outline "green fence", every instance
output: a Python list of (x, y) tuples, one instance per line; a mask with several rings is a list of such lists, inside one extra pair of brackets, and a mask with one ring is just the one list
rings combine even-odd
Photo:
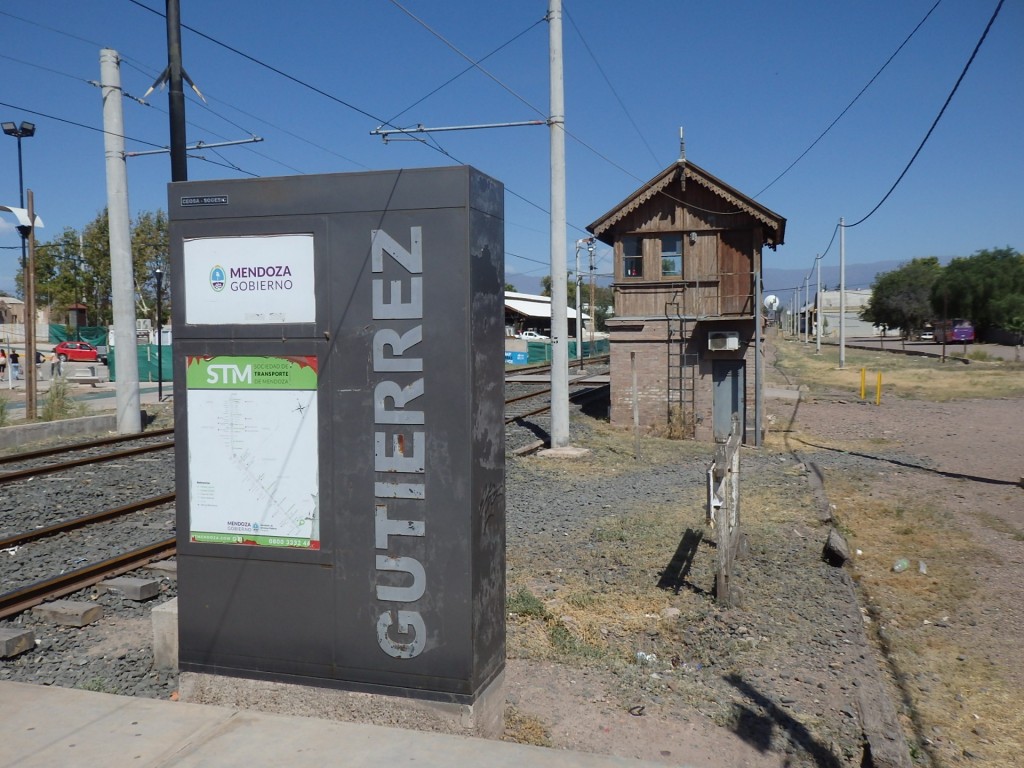
[[(138, 372), (140, 382), (155, 382), (160, 381), (158, 363), (158, 345), (139, 345), (137, 348)], [(173, 379), (173, 371), (171, 346), (164, 346), (162, 353), (162, 381), (171, 383)], [(116, 381), (116, 365), (114, 351), (111, 348), (108, 360), (109, 377), (111, 381)]]
[(48, 334), (49, 342), (55, 344), (65, 341), (84, 341), (99, 347), (108, 345), (108, 329), (104, 327), (90, 327), (84, 326), (76, 328), (60, 324), (51, 323), (48, 327)]
[[(527, 347), (528, 353), (527, 364), (550, 362), (552, 358), (551, 344), (547, 342), (528, 342)], [(594, 340), (593, 347), (589, 341), (583, 341), (582, 345), (583, 357), (604, 355), (609, 353), (609, 343), (608, 339)], [(576, 340), (571, 340), (568, 345), (570, 362), (576, 360), (577, 355), (576, 346)]]

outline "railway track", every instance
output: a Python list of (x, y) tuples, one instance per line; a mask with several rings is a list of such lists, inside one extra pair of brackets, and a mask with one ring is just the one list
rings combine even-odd
[[(3, 591), (0, 595), (0, 619), (10, 617), (45, 601), (63, 597), (175, 553), (175, 536), (160, 535), (163, 530), (173, 534), (174, 522), (173, 461), (157, 453), (174, 447), (173, 428), (136, 435), (105, 438), (0, 457), (0, 485), (6, 485), (8, 504), (0, 499), (0, 558), (10, 555), (11, 561), (0, 560)], [(532, 382), (506, 382), (506, 440), (511, 454), (518, 454), (544, 446), (544, 439), (536, 439), (547, 431), (542, 416), (550, 410), (550, 385), (541, 378)], [(577, 404), (607, 396), (608, 385), (590, 380), (607, 362), (607, 357), (586, 361), (590, 372), (570, 374), (570, 400)], [(146, 492), (138, 480), (150, 466), (162, 472), (162, 490)], [(512, 376), (543, 376), (551, 367), (542, 365), (518, 369)], [(94, 498), (79, 500), (81, 489), (100, 486)], [(32, 562), (32, 567), (10, 569), (21, 549), (23, 561)], [(82, 514), (78, 507), (105, 507), (99, 511)], [(129, 498), (113, 504), (118, 491)], [(93, 465), (108, 463), (101, 475)], [(71, 487), (71, 493), (49, 490)], [(130, 442), (137, 445), (107, 450)]]
[[(152, 433), (141, 436), (120, 436), (116, 439), (77, 444), (60, 448), (50, 448), (19, 455), (7, 456), (0, 459), (0, 466), (18, 463), (28, 465), (13, 469), (0, 471), (0, 485), (45, 474), (61, 472), (78, 467), (140, 455), (151, 452), (174, 448), (173, 429), (162, 431), (171, 434), (171, 439), (162, 439), (111, 452), (95, 450), (101, 447), (130, 440), (149, 440), (155, 437)], [(40, 459), (58, 457), (70, 453), (83, 453), (83, 455), (61, 461), (43, 464), (35, 463)]]

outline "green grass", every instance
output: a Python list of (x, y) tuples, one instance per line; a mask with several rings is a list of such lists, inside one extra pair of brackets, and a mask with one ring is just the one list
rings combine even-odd
[(520, 587), (517, 591), (507, 597), (507, 612), (526, 617), (534, 617), (540, 619), (544, 619), (548, 616), (548, 612), (542, 601), (525, 587)]
[(86, 406), (72, 398), (70, 385), (64, 379), (54, 379), (44, 401), (41, 412), (41, 418), (46, 421), (53, 421), (77, 417), (84, 415), (86, 411)]

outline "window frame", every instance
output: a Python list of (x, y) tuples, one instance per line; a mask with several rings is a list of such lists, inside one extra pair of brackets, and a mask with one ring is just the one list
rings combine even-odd
[[(644, 237), (637, 235), (627, 235), (622, 238), (622, 251), (623, 255), (622, 266), (622, 273), (624, 278), (643, 278), (644, 274)], [(636, 254), (627, 253), (627, 243), (636, 243)], [(631, 266), (635, 267), (635, 272), (630, 270)]]
[[(684, 237), (682, 233), (664, 233), (659, 236), (660, 254), (660, 260), (659, 260), (662, 278), (670, 277), (678, 279), (682, 279), (683, 273)], [(674, 238), (679, 250), (666, 252), (665, 248), (666, 240)], [(678, 265), (678, 270), (674, 272), (667, 272), (665, 268), (666, 261), (672, 260)]]

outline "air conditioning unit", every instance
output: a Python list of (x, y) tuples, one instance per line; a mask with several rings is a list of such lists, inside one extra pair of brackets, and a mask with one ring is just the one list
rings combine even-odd
[(708, 333), (708, 349), (711, 351), (732, 351), (739, 350), (739, 336), (738, 332), (732, 331), (712, 331)]

